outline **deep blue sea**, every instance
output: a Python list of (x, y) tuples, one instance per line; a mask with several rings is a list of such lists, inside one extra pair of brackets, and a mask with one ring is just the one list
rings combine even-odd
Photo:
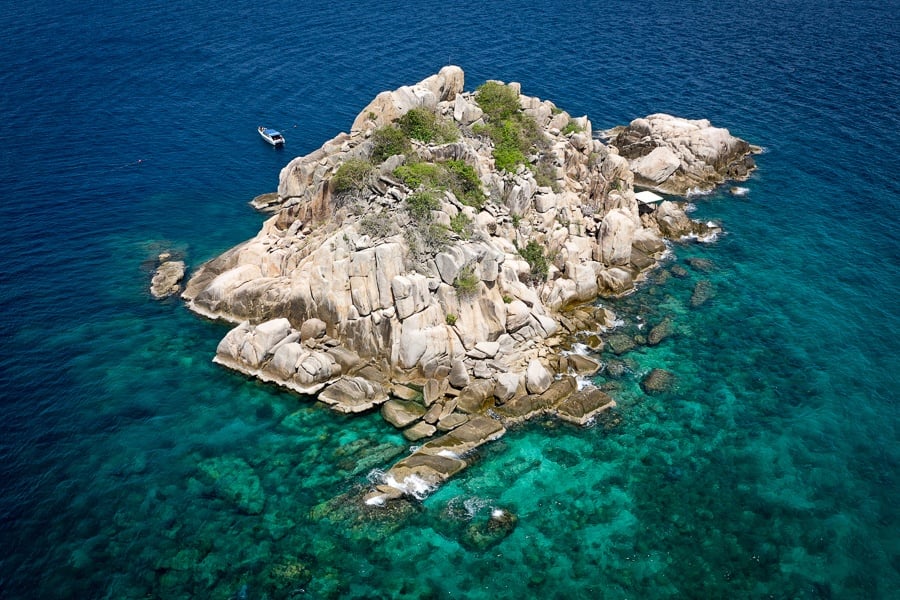
[[(900, 585), (900, 509), (898, 417), (900, 306), (900, 143), (900, 4), (895, 0), (507, 2), (215, 2), (202, 0), (93, 3), (25, 0), (0, 13), (0, 224), (0, 598), (404, 598), (895, 598)], [(579, 429), (552, 422), (532, 422), (487, 447), (476, 464), (397, 518), (364, 520), (341, 501), (409, 447), (377, 414), (346, 419), (310, 401), (229, 372), (209, 362), (228, 327), (196, 317), (177, 299), (155, 302), (146, 291), (156, 255), (170, 249), (195, 266), (255, 234), (264, 218), (246, 204), (253, 196), (276, 189), (280, 168), (342, 131), (378, 92), (419, 81), (449, 63), (463, 67), (469, 91), (487, 79), (521, 82), (524, 92), (591, 118), (596, 131), (658, 111), (705, 119), (765, 148), (744, 198), (721, 192), (695, 199), (695, 217), (720, 221), (727, 233), (713, 244), (677, 244), (670, 264), (685, 266), (687, 278), (653, 279), (630, 297), (610, 303), (633, 333), (670, 317), (676, 336), (617, 358), (628, 368), (616, 392), (619, 424)], [(471, 540), (495, 507), (513, 512), (519, 519), (513, 534), (485, 549)], [(675, 372), (677, 387), (667, 395), (647, 396), (637, 383), (654, 366)], [(281, 129), (289, 142), (282, 152), (265, 145), (254, 130), (260, 123)], [(696, 308), (689, 302), (697, 281), (708, 281), (714, 297)], [(264, 505), (259, 515), (235, 508), (249, 498)], [(711, 261), (705, 270), (687, 266), (691, 256)]]

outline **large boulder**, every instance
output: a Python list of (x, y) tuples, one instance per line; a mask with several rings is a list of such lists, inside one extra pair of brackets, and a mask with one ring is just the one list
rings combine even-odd
[(150, 289), (150, 293), (154, 298), (161, 299), (176, 294), (180, 291), (180, 284), (185, 272), (185, 263), (182, 261), (164, 260), (157, 268), (152, 277)]
[(404, 86), (392, 91), (382, 92), (368, 105), (357, 116), (351, 128), (351, 133), (361, 132), (379, 127), (392, 122), (413, 108), (422, 107), (434, 109), (440, 101), (454, 101), (464, 86), (464, 73), (460, 67), (451, 65), (443, 68), (439, 72), (412, 86)]
[(638, 226), (627, 211), (620, 209), (613, 209), (603, 219), (600, 229), (599, 238), (601, 257), (601, 262), (608, 266), (627, 264), (630, 260), (635, 233)]

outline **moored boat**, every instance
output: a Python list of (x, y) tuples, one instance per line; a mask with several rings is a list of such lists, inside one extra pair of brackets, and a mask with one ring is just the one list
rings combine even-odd
[(259, 126), (258, 131), (262, 138), (272, 145), (277, 146), (284, 145), (285, 139), (279, 131), (263, 126)]

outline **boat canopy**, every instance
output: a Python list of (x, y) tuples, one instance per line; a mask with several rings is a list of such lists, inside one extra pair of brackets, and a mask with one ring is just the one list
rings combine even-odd
[(279, 135), (281, 135), (279, 131), (269, 128), (264, 128), (263, 130), (265, 134), (272, 136)]
[(635, 194), (635, 198), (640, 202), (646, 204), (660, 201), (664, 199), (664, 198), (656, 194), (651, 191), (642, 191)]

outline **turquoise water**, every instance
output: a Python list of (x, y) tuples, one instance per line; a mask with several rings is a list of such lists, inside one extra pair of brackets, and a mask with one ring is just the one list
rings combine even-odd
[[(898, 274), (897, 186), (898, 8), (895, 2), (754, 2), (722, 6), (695, 0), (686, 2), (537, 4), (523, 2), (406, 6), (256, 3), (252, 9), (204, 2), (129, 4), (87, 9), (77, 3), (32, 3), (0, 16), (4, 130), (0, 159), (2, 246), (0, 257), (0, 403), (0, 596), (12, 598), (232, 598), (349, 598), (508, 597), (889, 598), (900, 585), (897, 496)], [(177, 299), (154, 303), (145, 290), (158, 251), (172, 248), (194, 266), (254, 234), (263, 219), (245, 204), (256, 194), (275, 189), (279, 168), (339, 132), (377, 92), (420, 80), (450, 61), (464, 67), (469, 90), (488, 78), (521, 81), (525, 93), (551, 99), (574, 114), (589, 114), (597, 130), (655, 111), (706, 119), (766, 148), (745, 198), (721, 193), (694, 199), (696, 218), (718, 220), (728, 232), (712, 245), (680, 244), (659, 276), (627, 299), (607, 303), (624, 318), (623, 332), (640, 335), (668, 316), (675, 333), (662, 344), (600, 359), (625, 366), (621, 376), (600, 375), (620, 405), (613, 416), (585, 430), (550, 421), (528, 424), (482, 450), (477, 463), (427, 498), (375, 518), (354, 510), (353, 496), (410, 446), (375, 414), (351, 418), (210, 364), (225, 327), (191, 315)], [(638, 383), (652, 367), (673, 371), (677, 385), (666, 395), (646, 395)], [(491, 537), (487, 519), (494, 508), (509, 511), (518, 519), (509, 535)], [(253, 129), (262, 123), (282, 129), (289, 143), (282, 153), (265, 146)], [(692, 292), (699, 281), (708, 281), (713, 297), (692, 308)], [(706, 271), (688, 264), (689, 257), (709, 260)]]

